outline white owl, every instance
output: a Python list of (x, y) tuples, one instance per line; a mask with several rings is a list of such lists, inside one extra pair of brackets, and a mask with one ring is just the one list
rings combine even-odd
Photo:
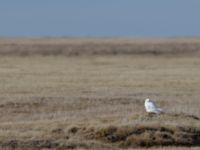
[(163, 111), (160, 107), (159, 109), (154, 102), (148, 98), (145, 100), (145, 101), (144, 105), (147, 113), (154, 113), (158, 114), (163, 113)]

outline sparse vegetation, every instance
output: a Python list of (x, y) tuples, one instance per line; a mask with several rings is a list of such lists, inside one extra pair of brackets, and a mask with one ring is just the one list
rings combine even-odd
[[(199, 57), (200, 47), (200, 38), (178, 39), (140, 39), (73, 39), (67, 38), (53, 39), (49, 39), (0, 39), (0, 136), (0, 145), (1, 149), (31, 150), (36, 149), (111, 149), (148, 148), (165, 149), (198, 149), (200, 145), (200, 104), (199, 100), (200, 82), (200, 61)], [(168, 113), (161, 115), (154, 115), (150, 116), (145, 113), (143, 102), (147, 96), (153, 99)]]

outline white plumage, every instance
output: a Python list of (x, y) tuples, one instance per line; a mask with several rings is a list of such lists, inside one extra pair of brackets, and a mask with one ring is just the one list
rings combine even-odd
[(151, 100), (147, 98), (145, 101), (144, 105), (146, 110), (146, 112), (150, 113), (154, 113), (158, 114), (163, 112), (163, 110), (162, 109), (157, 107), (155, 103)]

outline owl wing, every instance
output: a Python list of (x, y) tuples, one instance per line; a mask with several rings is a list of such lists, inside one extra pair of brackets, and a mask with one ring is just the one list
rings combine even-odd
[(152, 102), (148, 102), (147, 105), (147, 109), (150, 111), (155, 111), (157, 108), (154, 102), (150, 101)]

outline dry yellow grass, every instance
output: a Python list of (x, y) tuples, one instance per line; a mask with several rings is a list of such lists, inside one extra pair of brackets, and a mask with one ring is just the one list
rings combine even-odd
[[(37, 55), (24, 57), (12, 55), (12, 56), (0, 56), (0, 144), (3, 149), (73, 149), (113, 149), (128, 148), (142, 146), (146, 147), (151, 146), (155, 146), (170, 145), (169, 137), (175, 141), (182, 142), (189, 146), (194, 140), (194, 135), (199, 141), (200, 111), (199, 93), (200, 89), (200, 60), (198, 55), (149, 55), (141, 54), (139, 55), (84, 55), (78, 57), (54, 56), (43, 56)], [(155, 99), (158, 104), (167, 111), (167, 114), (149, 117), (144, 110), (143, 104), (146, 97)], [(146, 142), (152, 140), (154, 136), (160, 143), (153, 145), (149, 145), (141, 142), (142, 140)], [(158, 149), (182, 149), (173, 147), (172, 148), (158, 147)], [(171, 146), (176, 144), (180, 146), (185, 144), (171, 142)], [(135, 130), (141, 134), (137, 136), (133, 134)], [(115, 129), (110, 132), (110, 127)], [(181, 137), (185, 137), (186, 141)]]

